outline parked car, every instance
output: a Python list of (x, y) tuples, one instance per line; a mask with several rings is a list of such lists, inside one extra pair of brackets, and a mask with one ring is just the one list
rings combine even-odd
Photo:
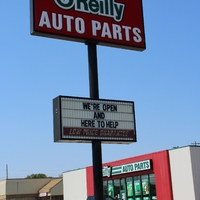
[[(114, 198), (108, 195), (104, 195), (104, 200), (116, 200)], [(95, 200), (94, 196), (89, 196), (88, 195), (87, 200)]]

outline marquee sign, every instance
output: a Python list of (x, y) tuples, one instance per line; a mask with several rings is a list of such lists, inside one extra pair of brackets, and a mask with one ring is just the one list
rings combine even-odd
[(142, 51), (146, 48), (145, 43), (145, 38), (143, 18), (142, 0), (31, 0), (31, 34), (35, 35), (82, 42), (86, 42), (89, 40), (95, 41), (101, 45), (137, 50)]
[(84, 98), (61, 96), (57, 96), (53, 101), (53, 107), (54, 129), (54, 142), (90, 142), (93, 140), (100, 140), (104, 143), (129, 143), (136, 142), (136, 134), (134, 108), (134, 103), (130, 101), (126, 101), (104, 100), (101, 99), (95, 100), (88, 98)]

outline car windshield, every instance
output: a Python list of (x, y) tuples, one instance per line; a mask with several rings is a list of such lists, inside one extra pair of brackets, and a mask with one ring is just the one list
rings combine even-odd
[(112, 196), (104, 195), (104, 200), (114, 200), (114, 198), (110, 197)]

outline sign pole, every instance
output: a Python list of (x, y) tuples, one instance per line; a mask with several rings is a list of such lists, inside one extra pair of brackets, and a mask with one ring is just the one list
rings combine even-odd
[[(93, 169), (94, 188), (94, 192), (95, 200), (103, 200), (103, 188), (102, 169), (102, 155), (101, 144), (101, 140), (93, 140), (92, 143), (92, 149)], [(90, 98), (95, 99), (99, 99), (98, 77), (98, 72), (97, 67), (98, 69), (97, 62), (97, 52), (96, 43), (92, 41), (88, 41), (86, 44), (88, 47), (88, 58), (89, 76), (90, 96)]]

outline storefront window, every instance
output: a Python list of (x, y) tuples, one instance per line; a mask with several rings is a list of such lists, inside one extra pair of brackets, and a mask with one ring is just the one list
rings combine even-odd
[(128, 177), (130, 178), (126, 178), (126, 182), (127, 192), (127, 200), (133, 200), (133, 184), (132, 177)]
[(115, 196), (119, 197), (120, 193), (120, 179), (115, 179), (114, 182), (114, 197), (117, 197)]
[(150, 191), (152, 198), (153, 199), (157, 199), (156, 194), (156, 188), (155, 179), (155, 175), (154, 174), (150, 174), (149, 176), (150, 184)]
[(103, 181), (103, 192), (104, 194), (108, 194), (108, 186), (107, 181)]
[[(135, 176), (134, 179), (134, 186), (135, 196), (138, 197), (136, 196), (141, 196), (141, 183), (140, 176)], [(140, 200), (140, 198), (135, 199), (138, 200)]]
[(145, 174), (147, 175), (129, 177), (120, 179), (109, 180), (103, 182), (104, 193), (109, 195), (113, 197), (118, 197), (118, 199), (123, 200), (155, 200), (157, 199), (156, 194), (156, 190), (155, 175), (153, 174)]
[(121, 182), (120, 193), (120, 199), (123, 200), (127, 200), (126, 187), (125, 178), (123, 178), (122, 180), (121, 178), (120, 184)]
[(141, 175), (142, 181), (142, 187), (143, 195), (149, 195), (149, 184), (148, 175), (143, 175), (142, 177)]
[(126, 190), (125, 179), (123, 179), (125, 178), (121, 179), (121, 185), (120, 189), (122, 190)]
[(112, 196), (113, 198), (114, 194), (114, 191), (113, 182), (114, 181), (110, 180), (108, 182), (108, 195)]

